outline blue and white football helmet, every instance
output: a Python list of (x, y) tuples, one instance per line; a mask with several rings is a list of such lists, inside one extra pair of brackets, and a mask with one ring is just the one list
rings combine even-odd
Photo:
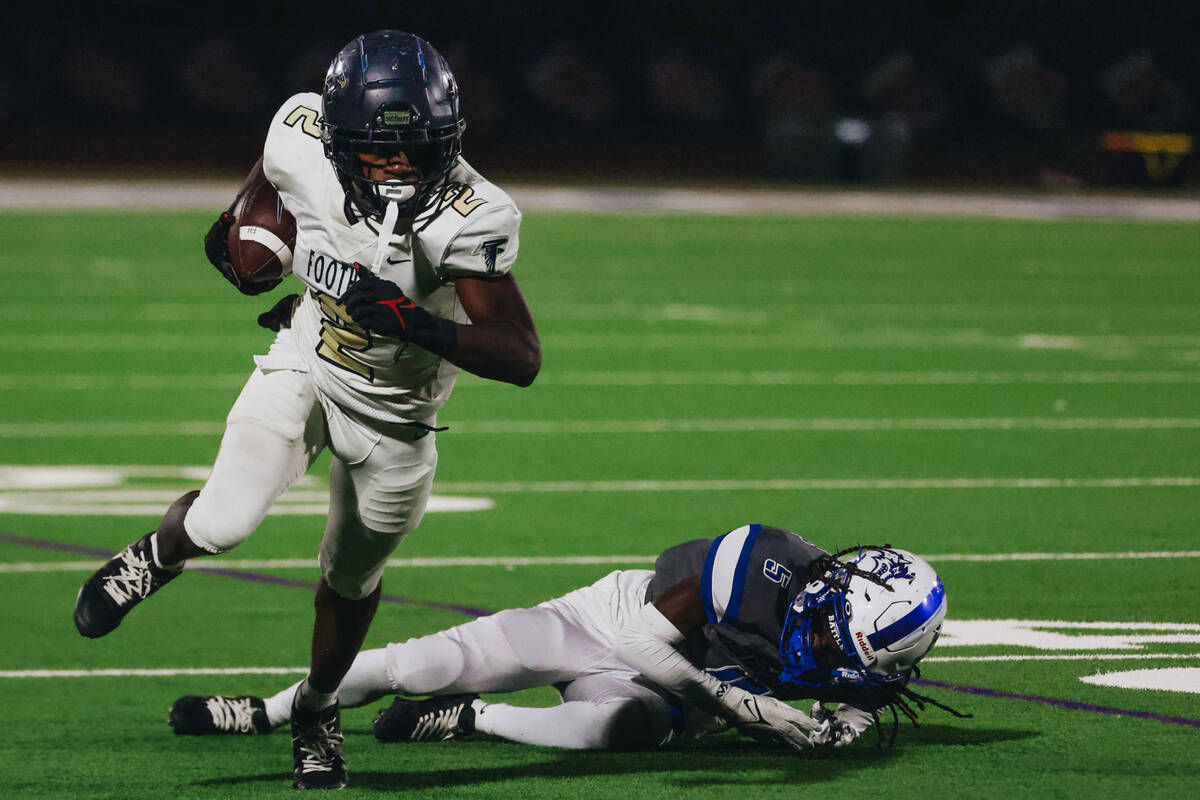
[(903, 686), (917, 662), (927, 654), (937, 640), (948, 606), (942, 581), (928, 562), (908, 551), (886, 547), (864, 547), (853, 558), (830, 570), (822, 579), (813, 580), (796, 598), (786, 617), (779, 646), (783, 664), (782, 681), (812, 686), (831, 685)]

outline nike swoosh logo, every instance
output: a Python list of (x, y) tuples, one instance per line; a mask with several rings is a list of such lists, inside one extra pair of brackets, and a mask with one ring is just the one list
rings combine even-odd
[(387, 257), (386, 260), (388, 264), (398, 264), (412, 261), (412, 258), (392, 259), (391, 257)]

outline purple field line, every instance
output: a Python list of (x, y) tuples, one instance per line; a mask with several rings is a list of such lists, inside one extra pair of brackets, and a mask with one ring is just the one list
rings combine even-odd
[(1053, 706), (1066, 709), (1152, 720), (1159, 722), (1200, 728), (1200, 719), (1162, 715), (1144, 711), (1110, 707), (1064, 699), (1007, 692), (982, 687), (959, 685), (924, 679), (913, 679), (911, 684), (999, 699), (1013, 699)]
[[(93, 556), (104, 559), (109, 558), (114, 554), (108, 550), (69, 543), (38, 539), (3, 533), (0, 533), (0, 541), (39, 549)], [(316, 591), (317, 583), (291, 579), (242, 570), (206, 567), (194, 571), (204, 574), (209, 574), (251, 582), (295, 588), (301, 588)], [(380, 601), (414, 605), (427, 608), (452, 611), (474, 617), (484, 616), (494, 612), (490, 610), (449, 603), (445, 603), (408, 598), (396, 595), (383, 594)]]

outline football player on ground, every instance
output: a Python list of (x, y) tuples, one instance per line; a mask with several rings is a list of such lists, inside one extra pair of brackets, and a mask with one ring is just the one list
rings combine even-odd
[[(435, 420), (461, 368), (483, 377), (527, 387), (540, 370), (541, 350), (531, 314), (511, 270), (517, 255), (520, 213), (508, 196), (473, 170), (460, 156), (464, 126), (457, 85), (448, 65), (429, 43), (407, 32), (381, 31), (358, 37), (341, 50), (329, 67), (322, 94), (302, 93), (285, 101), (269, 126), (263, 153), (245, 186), (269, 179), (297, 224), (293, 271), (304, 285), (302, 295), (285, 297), (259, 321), (278, 332), (229, 413), (219, 453), (206, 485), (174, 502), (157, 529), (129, 546), (88, 579), (78, 594), (74, 619), (81, 634), (95, 638), (111, 632), (134, 606), (178, 575), (186, 559), (227, 552), (252, 534), (279, 496), (328, 448), (332, 453), (330, 511), (320, 548), (321, 580), (317, 591), (311, 665), (291, 707), (295, 788), (341, 788), (347, 782), (337, 697), (343, 677), (357, 654), (378, 605), (385, 560), (424, 514), (437, 462)], [(247, 285), (232, 268), (226, 237), (233, 220), (226, 211), (206, 236), (206, 255), (244, 293), (257, 294), (280, 281)]]
[[(339, 689), (343, 707), (361, 706), (388, 694), (432, 696), (422, 701), (399, 697), (375, 719), (374, 734), (384, 742), (458, 739), (476, 731), (522, 743), (580, 749), (647, 749), (732, 726), (751, 736), (804, 749), (816, 744), (846, 745), (876, 721), (879, 711), (889, 706), (912, 718), (926, 700), (907, 687), (917, 663), (935, 643), (948, 606), (942, 582), (928, 562), (904, 550), (868, 546), (832, 554), (785, 530), (752, 523), (713, 539), (697, 539), (668, 549), (657, 558), (654, 570), (615, 571), (593, 584), (531, 608), (503, 610), (444, 631), (360, 653)], [(265, 733), (290, 719), (294, 685), (271, 697), (186, 696), (175, 701), (168, 718), (177, 735)], [(548, 684), (558, 689), (563, 703), (538, 709), (483, 701), (479, 693), (506, 693)], [(785, 701), (816, 699), (811, 716)]]

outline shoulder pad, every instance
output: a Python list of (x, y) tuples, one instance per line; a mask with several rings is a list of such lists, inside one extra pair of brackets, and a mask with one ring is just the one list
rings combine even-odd
[(824, 552), (800, 536), (778, 528), (750, 523), (717, 538), (709, 549), (701, 575), (701, 593), (708, 621), (713, 624), (730, 623), (741, 620), (743, 600), (751, 594), (761, 599), (764, 593), (771, 597), (781, 590), (791, 594), (808, 579), (808, 569), (813, 560)]
[(445, 200), (448, 204), (430, 224), (414, 238), (439, 277), (444, 280), (460, 277), (492, 277), (508, 273), (516, 260), (519, 247), (519, 232), (521, 213), (508, 195), (493, 184), (481, 179), (477, 182), (452, 184), (446, 191)]
[(296, 184), (313, 175), (314, 167), (320, 166), (325, 160), (318, 122), (320, 116), (321, 98), (319, 94), (308, 92), (291, 96), (277, 111), (269, 128), (263, 152), (263, 165), (266, 176), (281, 193), (297, 191)]

